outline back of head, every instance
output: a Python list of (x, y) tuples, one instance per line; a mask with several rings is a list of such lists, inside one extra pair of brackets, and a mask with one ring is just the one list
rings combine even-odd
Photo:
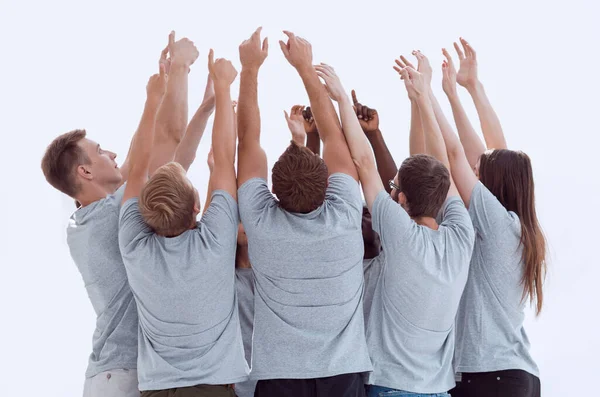
[(78, 194), (80, 187), (77, 182), (77, 167), (81, 164), (89, 164), (89, 159), (84, 150), (77, 143), (86, 137), (86, 130), (73, 130), (54, 139), (48, 147), (42, 159), (41, 166), (42, 170), (47, 181), (55, 188), (73, 198)]
[(398, 179), (400, 190), (406, 197), (406, 209), (409, 215), (414, 218), (421, 217), (431, 217), (435, 218), (445, 202), (450, 186), (450, 175), (447, 168), (438, 160), (431, 156), (422, 154), (418, 154), (407, 158), (402, 164), (398, 173)]
[(546, 264), (545, 260), (546, 246), (545, 238), (538, 221), (535, 206), (535, 189), (532, 168), (530, 158), (523, 152), (504, 149), (497, 149), (483, 153), (480, 158), (479, 175), (480, 180), (508, 211), (518, 214), (521, 225), (521, 244), (523, 248), (522, 258), (525, 265), (522, 281), (524, 285), (524, 296), (529, 295), (530, 302), (536, 299), (537, 314), (541, 311), (543, 299), (542, 285), (546, 270)]
[(180, 164), (172, 162), (159, 168), (148, 181), (142, 190), (139, 200), (140, 211), (145, 221), (158, 235), (170, 237), (180, 235), (194, 225), (196, 213), (194, 211), (197, 199), (196, 191), (187, 178), (185, 171)]
[(272, 172), (273, 192), (278, 198), (280, 207), (289, 212), (302, 213), (308, 213), (318, 208), (324, 202), (327, 188), (328, 170), (326, 165), (322, 159), (311, 151), (292, 142), (273, 167)]

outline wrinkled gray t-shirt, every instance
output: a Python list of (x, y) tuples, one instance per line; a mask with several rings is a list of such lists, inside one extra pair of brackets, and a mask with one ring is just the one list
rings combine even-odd
[(402, 207), (392, 200), (388, 192), (382, 191), (376, 197), (372, 210), (373, 227), (380, 237), (385, 258), (374, 293), (367, 328), (367, 339), (374, 369), (369, 380), (370, 384), (419, 393), (439, 393), (447, 391), (455, 386), (452, 364), (454, 349), (454, 331), (455, 317), (468, 274), (468, 269), (474, 241), (474, 231), (467, 211), (462, 201), (457, 196), (446, 199), (441, 223), (438, 230), (419, 225), (413, 221)]
[(157, 235), (146, 225), (139, 210), (137, 198), (130, 199), (122, 206), (119, 227), (119, 242), (130, 284), (137, 303), (139, 319), (139, 349), (138, 374), (140, 390), (159, 390), (203, 384), (229, 384), (247, 380), (248, 366), (245, 359), (239, 321), (235, 285), (235, 254), (237, 237), (238, 217), (237, 204), (231, 195), (221, 190), (217, 190), (212, 193), (211, 203), (196, 228), (187, 231), (178, 236), (168, 238)]
[(362, 300), (363, 290), (363, 272), (362, 261), (364, 248), (361, 229), (362, 204), (358, 183), (348, 175), (337, 173), (330, 176), (325, 201), (319, 208), (307, 214), (291, 213), (281, 209), (268, 188), (266, 180), (255, 178), (243, 183), (238, 192), (240, 215), (249, 241), (249, 254), (255, 277), (255, 309), (251, 379), (302, 378), (316, 378), (370, 371), (371, 365), (365, 342)]
[(101, 372), (117, 369), (135, 369), (137, 365), (137, 335), (138, 319), (135, 303), (128, 282), (118, 243), (119, 210), (125, 187), (123, 184), (115, 193), (84, 207), (78, 209), (71, 215), (67, 231), (67, 241), (72, 258), (79, 270), (84, 281), (87, 292), (97, 317), (92, 343), (92, 352), (89, 359), (86, 377), (92, 377)]
[(455, 364), (456, 372), (485, 372), (512, 369), (520, 369), (539, 377), (539, 370), (529, 352), (530, 344), (523, 325), (525, 316), (524, 310), (527, 300), (523, 300), (523, 286), (521, 282), (524, 266), (521, 256), (523, 251), (520, 245), (521, 229), (519, 217), (513, 212), (507, 211), (492, 193), (479, 181), (475, 186), (471, 195), (469, 211), (476, 233), (475, 245), (469, 272), (469, 278), (461, 302), (457, 318), (457, 330)]
[[(251, 357), (254, 311), (254, 275), (251, 268), (236, 268), (236, 287), (242, 336), (244, 346), (246, 361), (251, 365)], [(252, 380), (246, 381), (235, 384), (235, 392), (238, 397), (253, 397), (257, 381)]]

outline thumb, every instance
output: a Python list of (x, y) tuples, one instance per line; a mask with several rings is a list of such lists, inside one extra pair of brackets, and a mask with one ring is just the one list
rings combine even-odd
[(286, 110), (284, 110), (284, 114), (286, 119), (286, 121), (290, 122), (291, 121), (289, 116)]
[(262, 47), (262, 51), (268, 53), (268, 37), (265, 37), (264, 41), (263, 39)]
[(172, 47), (175, 41), (175, 31), (171, 31), (169, 35), (168, 41), (168, 45), (169, 49)]
[(209, 71), (211, 71), (214, 64), (214, 50), (212, 49), (210, 49), (208, 57), (208, 67)]

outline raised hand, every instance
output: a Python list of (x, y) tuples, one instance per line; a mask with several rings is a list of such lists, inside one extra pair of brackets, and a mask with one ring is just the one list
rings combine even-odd
[(304, 119), (303, 114), (304, 106), (300, 105), (296, 105), (292, 107), (289, 116), (286, 111), (284, 111), (285, 117), (289, 128), (292, 135), (292, 139), (300, 146), (304, 146), (306, 137), (306, 133), (304, 125)]
[(279, 43), (282, 51), (285, 57), (292, 66), (298, 70), (312, 68), (312, 47), (309, 42), (302, 38), (294, 35), (294, 33), (287, 31), (282, 32), (288, 36), (288, 42), (286, 43), (280, 40)]
[(208, 66), (210, 77), (214, 84), (215, 88), (229, 88), (237, 76), (237, 72), (230, 61), (225, 59), (221, 58), (214, 60), (214, 51), (211, 49), (209, 53), (208, 59)]
[[(400, 74), (400, 69), (404, 68), (409, 67), (416, 70), (423, 75), (424, 78), (427, 85), (430, 86), (432, 79), (432, 75), (433, 71), (428, 59), (418, 50), (412, 51), (412, 55), (416, 57), (418, 62), (417, 67), (414, 66), (409, 60), (402, 55), (401, 54), (400, 58), (395, 60), (397, 66), (394, 66), (394, 69)], [(403, 79), (402, 74), (400, 79)]]
[(457, 80), (457, 73), (451, 56), (449, 52), (443, 47), (442, 52), (446, 59), (442, 62), (442, 87), (447, 96), (453, 96), (457, 94), (456, 86)]
[(330, 66), (326, 64), (322, 63), (319, 65), (314, 66), (318, 76), (324, 80), (326, 88), (330, 96), (334, 101), (339, 102), (345, 98), (347, 98), (347, 94), (345, 92), (341, 82), (334, 69)]
[(376, 110), (368, 107), (358, 102), (355, 90), (353, 89), (351, 93), (353, 102), (353, 106), (362, 129), (364, 133), (368, 135), (368, 134), (379, 130), (379, 119), (378, 114)]
[(302, 111), (302, 113), (304, 121), (304, 128), (307, 134), (318, 134), (318, 130), (313, 116), (311, 107), (309, 106)]
[(415, 101), (427, 94), (428, 87), (423, 74), (408, 66), (401, 69), (397, 70), (403, 79), (410, 99)]
[(174, 65), (179, 65), (184, 66), (189, 68), (195, 61), (198, 57), (199, 53), (193, 42), (187, 38), (183, 38), (175, 42), (175, 32), (173, 31), (169, 36), (169, 42), (168, 47), (170, 58), (170, 68)]
[(468, 42), (462, 38), (460, 38), (463, 49), (455, 42), (454, 47), (458, 55), (460, 62), (460, 67), (456, 77), (456, 80), (458, 84), (468, 89), (474, 88), (478, 82), (477, 63), (476, 52)]
[(261, 34), (262, 27), (259, 27), (251, 36), (251, 37), (243, 42), (239, 47), (240, 61), (243, 69), (247, 69), (258, 70), (268, 55), (268, 38), (263, 39), (261, 47), (260, 33)]
[(147, 84), (146, 90), (147, 92), (147, 99), (154, 104), (159, 104), (162, 100), (166, 90), (166, 74), (164, 65), (160, 65), (159, 68), (160, 69), (159, 73), (151, 76)]

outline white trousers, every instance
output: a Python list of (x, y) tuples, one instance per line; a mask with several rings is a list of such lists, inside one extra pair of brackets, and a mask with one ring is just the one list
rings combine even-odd
[(140, 393), (138, 387), (137, 370), (117, 369), (100, 373), (91, 378), (86, 378), (84, 385), (83, 397), (139, 397)]

